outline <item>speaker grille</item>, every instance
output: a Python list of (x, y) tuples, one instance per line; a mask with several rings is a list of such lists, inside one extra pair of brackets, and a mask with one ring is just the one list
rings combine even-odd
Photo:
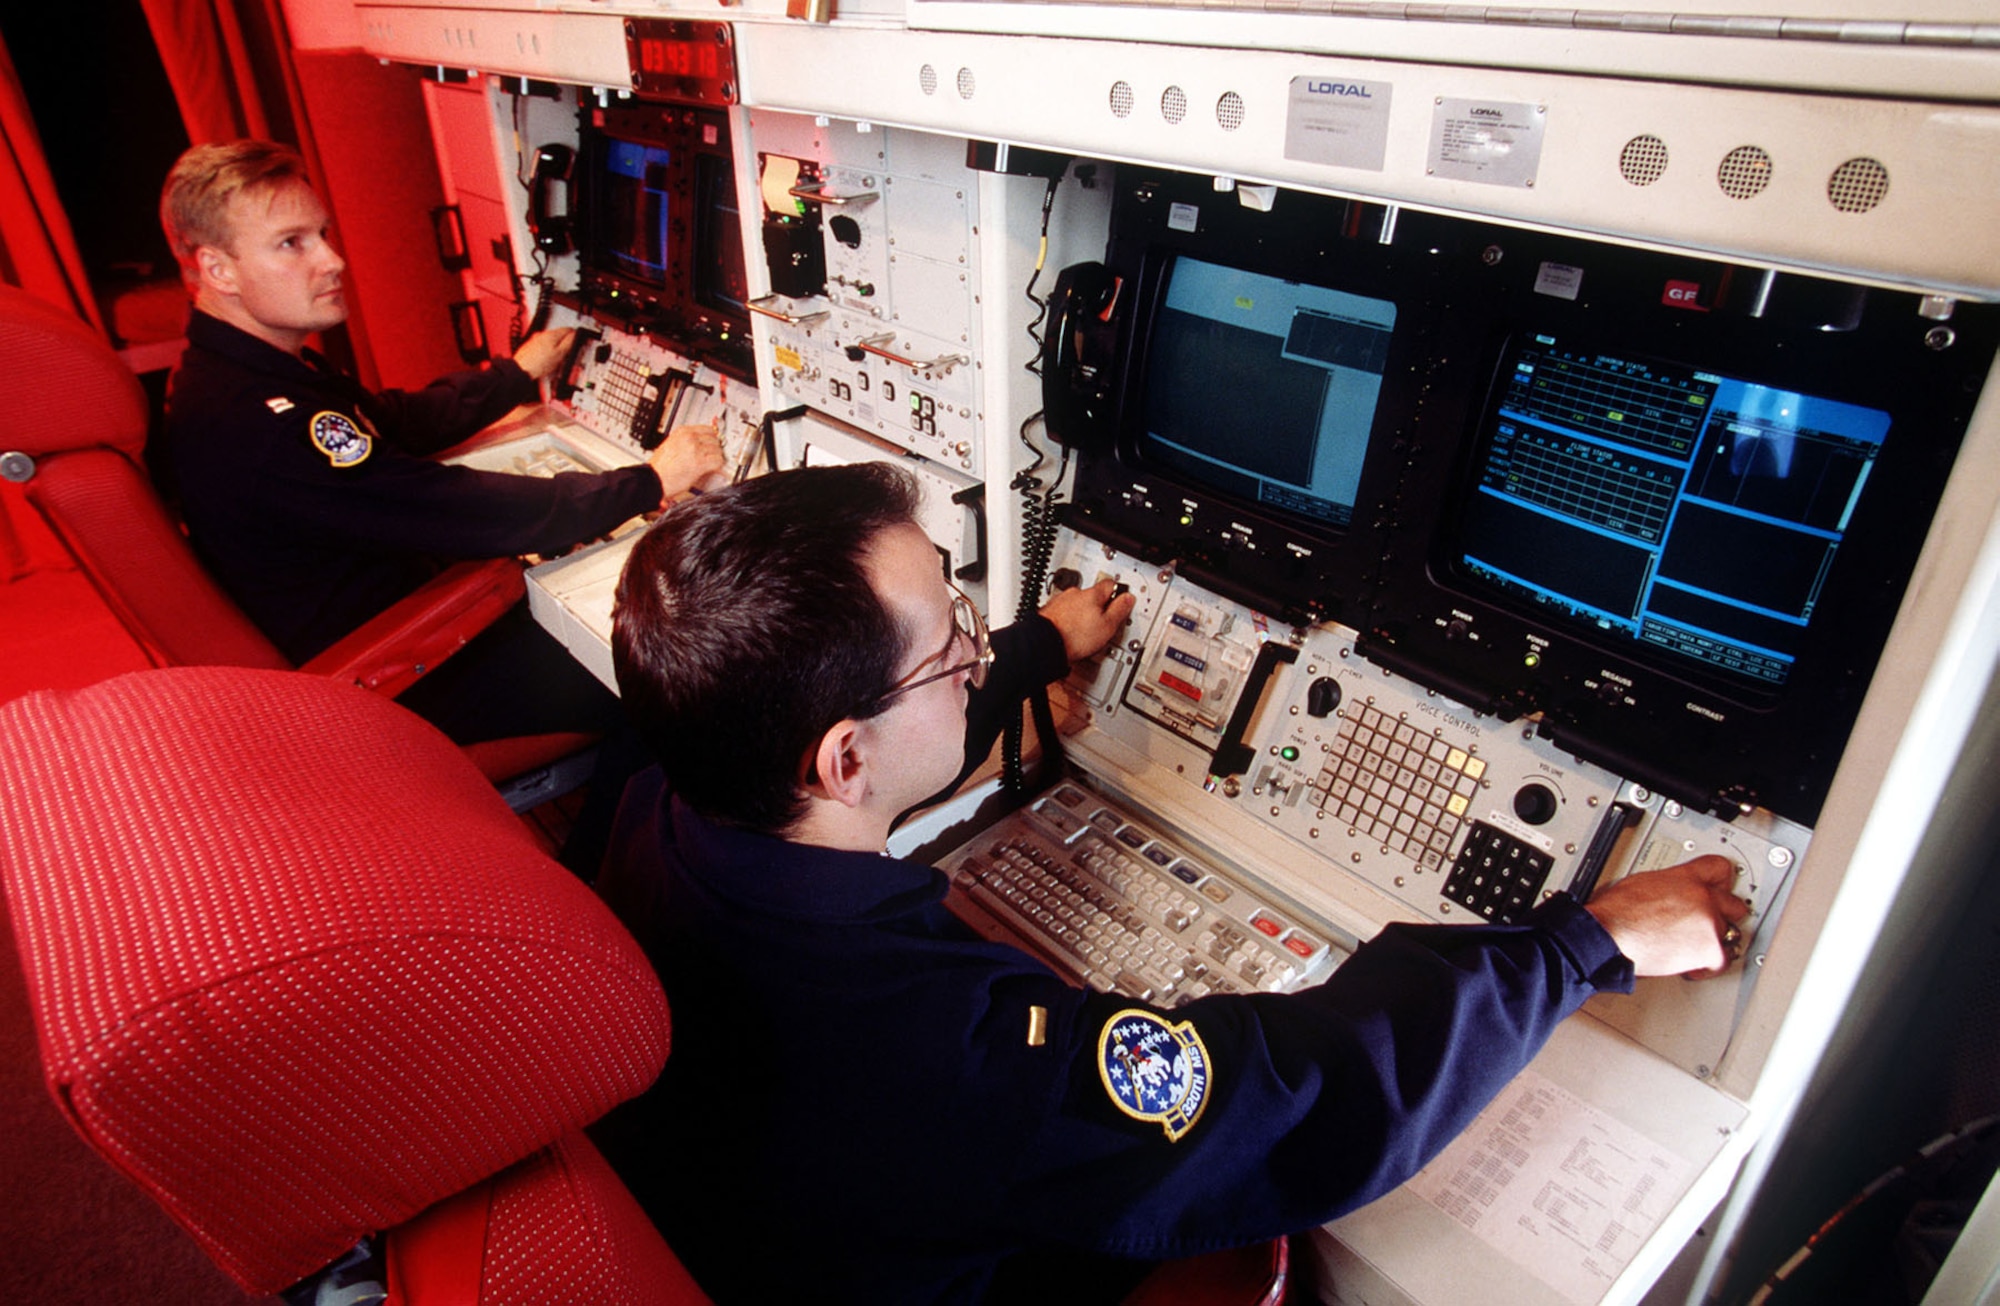
[(1724, 193), (1735, 199), (1749, 199), (1767, 189), (1772, 173), (1772, 161), (1768, 153), (1759, 147), (1747, 145), (1731, 150), (1719, 165), (1717, 176), (1718, 184)]
[(1170, 123), (1179, 123), (1184, 120), (1188, 109), (1188, 101), (1185, 93), (1179, 86), (1168, 86), (1161, 96), (1160, 109), (1163, 118)]
[(1216, 116), (1218, 124), (1226, 131), (1235, 131), (1241, 127), (1245, 119), (1245, 105), (1240, 95), (1232, 91), (1224, 94), (1219, 100), (1216, 107)]
[(1625, 180), (1635, 186), (1647, 186), (1660, 179), (1668, 166), (1669, 158), (1666, 143), (1657, 136), (1645, 134), (1633, 138), (1624, 146), (1619, 159), (1619, 169)]
[(1130, 116), (1135, 106), (1135, 97), (1133, 89), (1127, 81), (1119, 80), (1111, 87), (1109, 95), (1109, 105), (1114, 116), (1122, 119)]
[(1868, 212), (1882, 201), (1890, 185), (1887, 167), (1873, 158), (1857, 157), (1844, 162), (1830, 175), (1828, 183), (1828, 198), (1834, 209), (1848, 213)]
[(924, 64), (921, 68), (919, 74), (920, 86), (925, 96), (934, 95), (938, 87), (938, 76), (935, 68), (929, 64)]
[(961, 67), (958, 71), (956, 77), (956, 84), (957, 90), (962, 99), (970, 100), (974, 95), (976, 88), (976, 80), (971, 70), (967, 67)]

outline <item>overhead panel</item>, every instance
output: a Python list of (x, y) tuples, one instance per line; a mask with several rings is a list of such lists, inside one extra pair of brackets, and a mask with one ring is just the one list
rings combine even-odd
[(738, 34), (745, 102), (990, 137), (1000, 124), (1016, 143), (1215, 173), (1225, 183), (1274, 182), (1449, 212), (1465, 213), (1979, 298), (2000, 290), (2000, 170), (1992, 166), (2000, 107), (1896, 101), (1285, 53), (991, 36), (872, 32), (745, 25)]

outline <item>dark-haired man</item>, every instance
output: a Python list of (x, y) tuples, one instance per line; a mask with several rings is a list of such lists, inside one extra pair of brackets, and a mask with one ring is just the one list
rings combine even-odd
[[(941, 575), (902, 473), (877, 465), (783, 472), (680, 507), (636, 547), (621, 579), (613, 645), (622, 694), (662, 759), (628, 789), (600, 886), (651, 955), (674, 1007), (676, 1050), (657, 1086), (606, 1122), (605, 1149), (692, 1273), (719, 1302), (1111, 1300), (1145, 1262), (1257, 1241), (1322, 1223), (1398, 1185), (1452, 1138), (1591, 992), (1628, 990), (1634, 977), (1724, 966), (1723, 930), (1747, 913), (1720, 858), (1625, 878), (1582, 907), (1561, 894), (1516, 927), (1388, 927), (1318, 987), (1289, 995), (1209, 996), (1169, 1012), (1071, 986), (1021, 951), (977, 938), (944, 910), (945, 878), (933, 868), (882, 855), (896, 815), (953, 781), (1032, 686), (1105, 643), (1130, 610), (1106, 588), (1068, 591), (1035, 618), (991, 636)], [(1121, 1110), (1098, 1051), (1128, 1024), (1169, 1031), (1201, 1085), (1202, 1108), (1172, 1131)]]
[[(442, 464), (426, 459), (539, 395), (538, 383), (566, 354), (568, 331), (540, 333), (488, 369), (454, 373), (417, 392), (369, 392), (306, 348), (309, 338), (346, 320), (344, 262), (328, 239), (329, 216), (295, 150), (269, 141), (197, 145), (179, 158), (162, 189), (161, 220), (193, 301), (186, 351), (170, 382), (162, 459), (178, 493), (191, 542), (226, 590), (287, 657), (302, 663), (422, 584), (446, 561), (561, 551), (649, 511), (718, 472), (722, 453), (712, 427), (677, 429), (645, 465), (536, 479)], [(615, 699), (533, 622), (522, 603), (399, 699), (462, 742), (555, 731), (615, 729), (622, 720)]]

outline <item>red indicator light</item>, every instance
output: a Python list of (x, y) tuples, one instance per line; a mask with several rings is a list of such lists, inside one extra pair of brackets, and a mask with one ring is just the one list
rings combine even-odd
[(1266, 935), (1275, 938), (1283, 931), (1283, 925), (1275, 919), (1263, 916), (1259, 916), (1251, 921), (1253, 928)]

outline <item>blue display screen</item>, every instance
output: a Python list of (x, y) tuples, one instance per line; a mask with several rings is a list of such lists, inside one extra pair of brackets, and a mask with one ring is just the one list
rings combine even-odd
[(605, 247), (603, 253), (614, 270), (661, 287), (666, 284), (671, 214), (668, 194), (670, 153), (665, 149), (612, 139), (605, 156), (601, 223)]
[(1500, 395), (1481, 446), (1482, 462), (1460, 526), (1460, 563), (1469, 574), (1534, 604), (1543, 615), (1674, 653), (1711, 670), (1771, 687), (1785, 683), (1890, 427), (1888, 413), (1720, 374), (1575, 348), (1540, 334), (1517, 343), (1503, 363)]

